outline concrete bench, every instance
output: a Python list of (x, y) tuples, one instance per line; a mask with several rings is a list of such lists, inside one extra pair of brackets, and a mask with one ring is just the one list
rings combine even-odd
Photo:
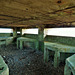
[[(24, 37), (21, 37), (17, 38), (17, 47), (19, 50), (19, 46), (21, 50), (22, 48), (23, 50), (24, 42), (33, 42), (35, 46), (35, 49), (38, 49), (38, 41), (35, 39), (28, 38)], [(19, 44), (19, 42), (20, 42), (20, 43)]]
[(0, 55), (0, 75), (9, 75), (9, 69), (7, 65), (4, 61), (2, 57)]
[(64, 75), (71, 75), (71, 71), (73, 75), (75, 75), (75, 54), (73, 55), (72, 56), (67, 58), (66, 60), (66, 64), (64, 70)]
[(48, 61), (49, 57), (49, 50), (51, 50), (55, 52), (54, 57), (54, 67), (58, 67), (60, 62), (60, 54), (61, 52), (66, 53), (75, 53), (75, 47), (61, 44), (49, 42), (44, 42), (44, 46), (45, 44), (44, 49), (44, 60), (45, 62)]
[(11, 37), (0, 37), (0, 45), (5, 45), (3, 44), (8, 45), (13, 41), (13, 39), (15, 38)]

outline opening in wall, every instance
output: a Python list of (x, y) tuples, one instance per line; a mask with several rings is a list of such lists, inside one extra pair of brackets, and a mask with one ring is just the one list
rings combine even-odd
[(0, 33), (13, 33), (13, 29), (9, 28), (0, 28)]

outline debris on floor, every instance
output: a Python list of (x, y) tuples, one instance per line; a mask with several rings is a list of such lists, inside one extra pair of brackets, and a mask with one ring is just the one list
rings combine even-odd
[(55, 68), (53, 67), (53, 63), (54, 63), (52, 58), (54, 57), (50, 56), (50, 59), (48, 63), (44, 63), (43, 57), (43, 53), (40, 51), (36, 51), (30, 48), (25, 48), (22, 50), (17, 49), (16, 46), (17, 45), (11, 44), (7, 46), (7, 47), (3, 45), (0, 49), (0, 54), (1, 52), (0, 56), (1, 54), (4, 59), (10, 70), (10, 75), (64, 75), (64, 63), (61, 63), (59, 68)]

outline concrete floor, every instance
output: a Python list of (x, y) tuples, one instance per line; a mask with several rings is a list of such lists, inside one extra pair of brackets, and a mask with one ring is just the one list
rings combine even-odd
[(10, 75), (63, 75), (64, 73), (64, 62), (62, 62), (60, 63), (60, 67), (58, 68), (54, 68), (53, 65), (53, 56), (50, 56), (50, 59), (48, 63), (44, 63), (43, 60), (43, 53), (39, 51), (36, 51), (30, 48), (26, 47), (22, 50), (20, 50), (16, 48), (16, 44), (11, 44), (9, 45), (6, 47), (7, 46), (3, 46), (0, 48), (0, 52), (6, 63), (7, 63), (10, 70)]

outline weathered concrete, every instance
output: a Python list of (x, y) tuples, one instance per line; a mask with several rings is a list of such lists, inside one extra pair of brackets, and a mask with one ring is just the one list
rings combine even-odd
[(13, 28), (13, 37), (17, 37), (17, 28)]
[[(52, 35), (48, 35), (43, 39), (46, 41), (57, 43), (65, 44), (68, 45), (75, 46), (75, 37), (71, 37), (59, 36), (52, 36), (54, 35), (50, 36)], [(38, 39), (38, 35), (36, 34), (24, 34), (23, 37), (31, 38)]]
[(48, 35), (45, 37), (45, 41), (54, 42), (55, 43), (59, 43), (72, 46), (75, 46), (75, 37), (71, 37), (61, 36), (52, 36), (54, 35), (50, 36), (52, 35)]
[(73, 74), (74, 75), (75, 75), (75, 54), (70, 57), (66, 59), (66, 64), (64, 70), (64, 75), (71, 75), (71, 71)]
[[(48, 42), (44, 42), (45, 46), (44, 51), (44, 61), (48, 61), (48, 57), (49, 57), (48, 53), (49, 51), (47, 50), (51, 50), (55, 52), (54, 57), (54, 67), (58, 67), (60, 60), (60, 55), (61, 51), (63, 53), (75, 53), (75, 47), (74, 46), (70, 46), (56, 43)], [(46, 48), (47, 48), (47, 49), (46, 50)]]
[(44, 51), (44, 27), (40, 27), (38, 30), (38, 38), (39, 46), (38, 46), (40, 51)]
[[(74, 8), (75, 4), (75, 0), (67, 0), (69, 1), (65, 0), (60, 1), (62, 0), (38, 0), (40, 1), (36, 0), (23, 0), (19, 1), (19, 2), (18, 4), (17, 0), (6, 0), (8, 1), (4, 0), (1, 0), (0, 5), (0, 16), (1, 14), (0, 19), (1, 19), (0, 22), (0, 28), (1, 26), (8, 27), (32, 27), (41, 26), (43, 25), (48, 28), (51, 27), (60, 27), (60, 26), (64, 27), (65, 25), (68, 26), (74, 26), (75, 28), (75, 16), (74, 11), (75, 13), (75, 6)], [(68, 23), (72, 23), (71, 25)], [(4, 20), (6, 19), (7, 21)], [(28, 11), (29, 10), (31, 11)], [(9, 20), (10, 19), (12, 20)]]
[(3, 44), (8, 45), (13, 42), (14, 38), (12, 37), (0, 37), (0, 45), (5, 45)]
[[(53, 43), (58, 43), (66, 45), (75, 46), (75, 37), (70, 37), (58, 36), (52, 36), (54, 35), (50, 36), (52, 35), (47, 35), (44, 39), (44, 41), (55, 42)], [(36, 34), (24, 34), (23, 37), (32, 38), (33, 39), (37, 39), (38, 41), (38, 35)], [(62, 61), (66, 59), (68, 57), (72, 55), (72, 54), (67, 53), (69, 54), (65, 53), (61, 53), (61, 59), (60, 60)], [(54, 52), (52, 51), (48, 51), (50, 52), (49, 55), (54, 55)], [(33, 46), (32, 45), (32, 47), (33, 47)]]
[(22, 28), (20, 28), (20, 35), (22, 38)]
[(7, 65), (4, 61), (2, 57), (0, 55), (0, 75), (9, 75), (9, 69)]
[(6, 41), (6, 39), (2, 37), (0, 37), (0, 46), (7, 43), (6, 42), (5, 39)]
[(14, 35), (11, 33), (0, 33), (0, 37), (10, 37)]
[[(26, 41), (30, 42), (33, 42), (35, 46), (35, 49), (39, 50), (38, 49), (38, 40), (29, 38), (22, 37), (18, 37), (20, 38), (17, 38), (17, 48), (21, 47), (19, 48), (22, 49), (23, 49), (24, 42), (28, 42)], [(20, 42), (20, 43), (19, 44), (19, 42)]]
[(14, 39), (14, 37), (8, 37), (6, 40), (6, 45), (8, 45), (12, 43)]

